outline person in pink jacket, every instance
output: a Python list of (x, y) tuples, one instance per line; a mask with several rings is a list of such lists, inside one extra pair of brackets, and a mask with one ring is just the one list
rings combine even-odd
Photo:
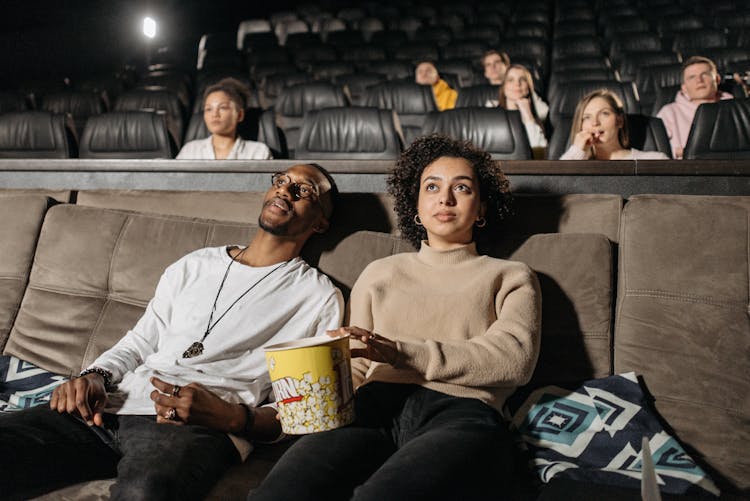
[(692, 56), (685, 61), (682, 68), (682, 82), (681, 89), (676, 93), (675, 102), (663, 106), (656, 115), (663, 121), (669, 137), (674, 159), (681, 159), (696, 111), (699, 105), (704, 103), (715, 102), (721, 99), (733, 99), (732, 95), (728, 93), (719, 91), (718, 86), (720, 79), (715, 63), (706, 57), (698, 56)]

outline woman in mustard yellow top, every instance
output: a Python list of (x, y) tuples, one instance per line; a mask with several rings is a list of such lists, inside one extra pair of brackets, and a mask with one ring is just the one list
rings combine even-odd
[(418, 64), (415, 73), (415, 83), (422, 85), (428, 85), (432, 86), (433, 93), (438, 110), (442, 111), (454, 108), (458, 95), (457, 91), (453, 89), (443, 80), (439, 76), (438, 70), (432, 62), (425, 61)]

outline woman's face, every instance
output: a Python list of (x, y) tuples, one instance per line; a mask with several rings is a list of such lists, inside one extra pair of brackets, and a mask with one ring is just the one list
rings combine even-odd
[(239, 110), (235, 102), (231, 100), (230, 96), (222, 91), (217, 91), (209, 94), (206, 98), (204, 104), (204, 120), (207, 127), (210, 132), (215, 135), (232, 136), (236, 135), (237, 124), (242, 121), (244, 114), (244, 110)]
[(604, 144), (616, 141), (619, 145), (618, 132), (622, 124), (615, 111), (606, 99), (599, 97), (595, 97), (586, 106), (583, 111), (582, 117), (581, 130), (591, 133), (595, 143), (600, 143)]
[(420, 187), (417, 208), (419, 217), (427, 233), (429, 246), (439, 249), (447, 249), (469, 243), (473, 240), (473, 225), (484, 213), (484, 207), (480, 200), (479, 182), (472, 166), (466, 159), (453, 157), (439, 157), (425, 168), (420, 179)]
[(505, 93), (506, 99), (511, 100), (517, 100), (528, 97), (530, 92), (530, 88), (525, 73), (521, 70), (517, 68), (512, 68), (506, 72), (503, 88)]

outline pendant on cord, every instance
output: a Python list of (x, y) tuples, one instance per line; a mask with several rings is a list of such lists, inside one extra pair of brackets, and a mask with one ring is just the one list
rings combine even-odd
[(204, 345), (200, 342), (194, 342), (182, 355), (183, 358), (192, 358), (202, 354), (204, 350)]

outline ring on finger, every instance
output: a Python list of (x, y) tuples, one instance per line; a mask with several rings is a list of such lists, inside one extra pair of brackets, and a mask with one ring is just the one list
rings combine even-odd
[(175, 408), (173, 407), (169, 408), (164, 417), (168, 420), (175, 420), (177, 416), (177, 412)]
[(178, 397), (180, 392), (181, 388), (180, 386), (175, 384), (173, 387), (171, 394), (174, 397)]

